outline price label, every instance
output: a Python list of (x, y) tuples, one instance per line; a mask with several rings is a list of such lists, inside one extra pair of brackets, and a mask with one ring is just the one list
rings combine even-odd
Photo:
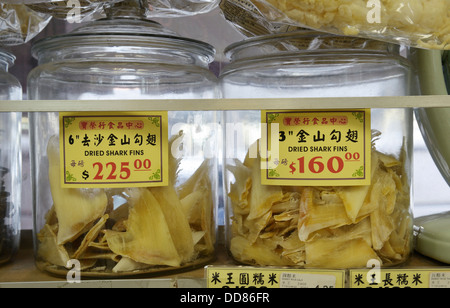
[(450, 286), (450, 272), (434, 272), (430, 273), (430, 278), (429, 280), (430, 288), (449, 288)]
[(336, 288), (336, 277), (333, 275), (318, 274), (296, 273), (282, 273), (280, 280), (280, 288)]
[(439, 268), (431, 268), (427, 269), (423, 268), (402, 268), (398, 269), (390, 268), (367, 270), (369, 269), (353, 269), (349, 270), (349, 284), (350, 288), (450, 288), (450, 269), (445, 267), (441, 267)]
[(210, 288), (345, 288), (345, 270), (333, 270), (291, 269), (271, 267), (261, 267), (207, 266), (206, 271), (207, 287)]
[(154, 113), (144, 112), (120, 113), (60, 113), (60, 155), (62, 187), (69, 188), (147, 187), (162, 186), (168, 186), (168, 117), (167, 112)]
[(263, 127), (261, 147), (261, 176), (263, 185), (318, 186), (340, 185), (341, 186), (370, 185), (371, 141), (370, 109), (356, 109), (358, 110), (316, 111), (262, 111), (262, 117)]

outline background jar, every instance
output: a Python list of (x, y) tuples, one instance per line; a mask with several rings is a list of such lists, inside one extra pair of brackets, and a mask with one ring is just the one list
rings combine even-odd
[[(202, 42), (182, 38), (151, 21), (136, 17), (136, 12), (127, 12), (127, 18), (123, 18), (113, 10), (115, 16), (86, 25), (67, 35), (45, 39), (33, 46), (33, 54), (39, 61), (39, 66), (29, 74), (28, 81), (29, 98), (33, 100), (63, 100), (172, 99), (190, 99), (217, 98), (217, 77), (208, 70), (209, 63), (213, 61), (215, 52), (213, 47)], [(214, 255), (216, 224), (217, 179), (216, 132), (218, 121), (216, 112), (186, 111), (170, 111), (168, 115), (169, 139), (169, 166), (170, 180), (169, 187), (150, 189), (136, 189), (141, 192), (150, 190), (154, 196), (171, 200), (170, 204), (160, 204), (163, 211), (171, 206), (173, 210), (169, 211), (174, 217), (165, 217), (172, 239), (175, 244), (179, 257), (176, 262), (167, 261), (164, 256), (157, 260), (140, 261), (125, 257), (112, 250), (109, 240), (103, 256), (84, 268), (84, 255), (76, 255), (82, 266), (82, 276), (123, 276), (146, 273), (158, 273), (200, 266), (209, 261)], [(32, 174), (34, 181), (35, 234), (37, 238), (36, 257), (38, 267), (56, 274), (66, 274), (66, 261), (75, 257), (70, 252), (77, 248), (86, 232), (65, 242), (58, 242), (55, 230), (58, 226), (56, 217), (52, 217), (53, 193), (49, 186), (49, 165), (48, 146), (60, 133), (58, 113), (33, 113), (31, 117)], [(124, 189), (105, 189), (108, 200), (114, 200), (110, 217), (115, 216), (120, 207), (117, 200), (123, 200)], [(121, 220), (110, 218), (106, 223), (106, 229), (118, 228)], [(161, 234), (150, 234), (134, 235), (144, 241), (152, 241)], [(85, 195), (95, 196), (99, 190), (87, 189)], [(62, 244), (63, 252), (55, 258), (54, 253)], [(157, 255), (159, 252), (142, 250), (142, 254)], [(69, 205), (62, 205), (58, 211), (70, 211)], [(95, 223), (101, 217), (90, 217)], [(101, 255), (101, 251), (93, 249), (96, 254)], [(113, 260), (108, 259), (113, 254)]]
[[(391, 108), (387, 109), (371, 109), (371, 126), (373, 138), (372, 165), (377, 166), (383, 175), (390, 175), (390, 205), (395, 210), (377, 212), (373, 209), (385, 208), (386, 201), (371, 202), (370, 194), (375, 201), (385, 198), (387, 190), (383, 193), (376, 193), (377, 189), (387, 187), (376, 172), (370, 186), (361, 186), (347, 189), (355, 191), (344, 198), (339, 186), (315, 187), (307, 183), (297, 186), (273, 186), (261, 185), (259, 173), (260, 165), (252, 161), (249, 150), (261, 137), (261, 112), (225, 111), (225, 118), (225, 180), (227, 239), (228, 249), (236, 261), (246, 264), (327, 268), (365, 267), (369, 259), (375, 259), (384, 267), (404, 262), (411, 253), (412, 225), (411, 163), (412, 147), (412, 110), (407, 108)], [(221, 89), (225, 98), (275, 98), (289, 98), (334, 97), (402, 96), (412, 94), (415, 80), (408, 60), (399, 55), (399, 47), (385, 43), (361, 39), (333, 36), (316, 32), (304, 31), (250, 39), (230, 46), (226, 51), (231, 62), (224, 70), (220, 78)], [(278, 197), (266, 200), (271, 205), (262, 209), (252, 202), (252, 189), (258, 185), (259, 195)], [(360, 200), (362, 206), (351, 219), (346, 207), (351, 207), (345, 199)], [(335, 221), (338, 216), (345, 217), (343, 222)], [(322, 210), (327, 206), (335, 210), (331, 211)], [(386, 164), (386, 159), (392, 160), (392, 165)], [(371, 205), (373, 210), (364, 213)]]
[[(22, 113), (18, 112), (2, 112), (0, 115), (0, 264), (7, 262), (12, 258), (18, 249), (20, 240), (20, 214), (22, 185), (21, 128)], [(0, 100), (4, 101), (11, 100), (22, 100), (22, 88), (20, 82), (12, 75), (8, 73), (8, 68), (14, 64), (15, 56), (5, 50), (0, 49)]]

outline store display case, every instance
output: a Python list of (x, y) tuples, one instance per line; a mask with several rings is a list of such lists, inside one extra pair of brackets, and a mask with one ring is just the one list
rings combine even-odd
[[(254, 127), (262, 124), (261, 110), (267, 113), (283, 111), (308, 112), (312, 110), (324, 112), (336, 110), (337, 105), (341, 111), (359, 109), (370, 110), (373, 117), (372, 127), (393, 138), (378, 138), (375, 145), (390, 155), (381, 160), (385, 164), (380, 168), (392, 177), (390, 181), (394, 183), (397, 200), (407, 195), (398, 195), (398, 188), (413, 187), (414, 173), (413, 167), (414, 151), (412, 145), (413, 109), (432, 108), (439, 111), (450, 107), (449, 96), (444, 93), (422, 96), (416, 94), (413, 83), (412, 64), (402, 57), (409, 56), (409, 48), (395, 46), (392, 42), (364, 46), (376, 52), (384, 61), (362, 70), (384, 84), (392, 82), (400, 86), (389, 87), (394, 92), (383, 92), (383, 86), (379, 87), (380, 91), (374, 92), (369, 80), (359, 84), (360, 90), (359, 95), (352, 95), (338, 87), (328, 94), (321, 90), (312, 95), (294, 95), (286, 89), (271, 82), (256, 90), (247, 88), (257, 85), (258, 78), (264, 79), (264, 74), (237, 77), (228, 84), (235, 86), (242, 82), (247, 83), (232, 95), (219, 97), (216, 92), (210, 95), (187, 95), (185, 90), (166, 96), (145, 95), (156, 84), (139, 82), (143, 95), (138, 97), (130, 95), (114, 96), (124, 92), (118, 91), (111, 93), (105, 90), (114, 78), (104, 77), (118, 76), (115, 80), (129, 85), (145, 74), (145, 62), (149, 59), (156, 59), (158, 54), (162, 57), (169, 55), (169, 63), (165, 62), (161, 72), (175, 64), (173, 48), (177, 48), (177, 44), (166, 41), (171, 47), (163, 50), (158, 47), (159, 53), (144, 54), (145, 40), (138, 30), (125, 30), (122, 34), (127, 33), (138, 46), (130, 46), (122, 55), (111, 39), (103, 41), (98, 37), (107, 36), (111, 26), (97, 32), (88, 27), (86, 31), (76, 32), (77, 24), (69, 24), (65, 21), (55, 19), (54, 24), (64, 25), (60, 33), (44, 32), (31, 44), (27, 44), (30, 66), (27, 73), (37, 66), (41, 66), (24, 86), (30, 94), (27, 100), (3, 100), (0, 106), (2, 113), (23, 112), (26, 125), (31, 120), (30, 130), (34, 130), (31, 142), (34, 175), (29, 168), (24, 170), (32, 180), (24, 189), (28, 195), (33, 185), (36, 189), (30, 201), (41, 204), (36, 207), (39, 218), (26, 230), (22, 230), (20, 249), (14, 261), (0, 266), (0, 287), (28, 287), (32, 286), (51, 287), (118, 287), (122, 286), (148, 288), (186, 288), (249, 287), (322, 287), (351, 288), (372, 286), (385, 287), (424, 287), (449, 286), (445, 278), (450, 275), (450, 265), (423, 255), (414, 250), (412, 222), (414, 207), (414, 199), (405, 199), (403, 216), (396, 215), (403, 223), (395, 224), (395, 232), (411, 235), (403, 238), (389, 236), (390, 247), (383, 245), (380, 255), (367, 261), (380, 259), (386, 261), (384, 254), (397, 252), (394, 248), (408, 242), (406, 254), (411, 258), (395, 257), (387, 263), (398, 260), (402, 263), (392, 268), (379, 267), (380, 263), (375, 262), (342, 267), (321, 265), (314, 269), (296, 265), (286, 269), (285, 264), (267, 264), (241, 261), (254, 266), (242, 266), (241, 262), (237, 263), (229, 252), (228, 231), (239, 226), (226, 225), (233, 214), (229, 211), (225, 201), (236, 187), (230, 187), (230, 172), (237, 170), (218, 158), (234, 148), (227, 145), (225, 136), (223, 145), (219, 136), (226, 133), (226, 123), (234, 123), (245, 117), (252, 117), (253, 137), (258, 138), (259, 129)], [(148, 112), (169, 114), (168, 122), (173, 124), (176, 118), (170, 119), (170, 115), (183, 115), (192, 137), (192, 148), (199, 149), (196, 145), (200, 141), (202, 150), (185, 161), (183, 179), (198, 174), (194, 171), (206, 160), (207, 153), (203, 145), (214, 139), (214, 146), (208, 148), (215, 158), (214, 167), (208, 175), (208, 182), (217, 185), (217, 191), (209, 190), (218, 207), (216, 212), (209, 207), (203, 207), (198, 217), (214, 217), (214, 224), (209, 227), (216, 243), (214, 254), (208, 255), (208, 259), (199, 266), (177, 266), (175, 271), (160, 271), (126, 272), (120, 275), (111, 274), (113, 267), (111, 261), (95, 267), (102, 275), (89, 275), (85, 268), (75, 263), (60, 264), (61, 272), (52, 270), (41, 271), (35, 264), (36, 256), (39, 261), (39, 248), (51, 246), (60, 252), (60, 243), (51, 241), (39, 242), (46, 221), (51, 223), (55, 217), (48, 214), (55, 198), (49, 184), (48, 168), (57, 162), (48, 160), (55, 153), (48, 155), (48, 134), (60, 135), (60, 115), (87, 114), (108, 114), (113, 112), (119, 114)], [(211, 72), (204, 72), (207, 67), (218, 76), (228, 69), (235, 73), (245, 66), (230, 66), (225, 55), (225, 46), (246, 39), (227, 22), (218, 8), (208, 14), (170, 18), (155, 15), (155, 20), (179, 33), (178, 37), (189, 38), (183, 41), (198, 46), (197, 40), (206, 41), (216, 49), (215, 62), (211, 63), (212, 57), (211, 48), (201, 44), (208, 52), (197, 57), (188, 51), (181, 56), (183, 61), (200, 64), (201, 69), (212, 81)], [(131, 66), (123, 67), (111, 66), (100, 66), (102, 56), (111, 60), (113, 48), (122, 59), (121, 63), (141, 63), (131, 79)], [(248, 60), (248, 67), (257, 67), (258, 62), (253, 51), (242, 48), (234, 55)], [(292, 52), (290, 44), (260, 47), (260, 53)], [(323, 63), (338, 62), (342, 65), (358, 65), (358, 61), (341, 61), (346, 54), (340, 51), (338, 55), (325, 59)], [(316, 236), (346, 235), (333, 226), (326, 230), (315, 230), (310, 234)], [(383, 63), (396, 63), (398, 69), (387, 78), (378, 78), (384, 68)], [(96, 61), (96, 65), (86, 65), (86, 59), (80, 56), (76, 45), (81, 45)], [(336, 73), (336, 84), (350, 84), (355, 75)], [(195, 191), (205, 185), (195, 184), (190, 197), (183, 195), (187, 200), (196, 195), (203, 201), (209, 198), (207, 193)], [(40, 63), (32, 63), (31, 46), (43, 38), (35, 50), (41, 57)], [(82, 9), (83, 25), (93, 22), (91, 11)], [(170, 40), (174, 35), (159, 28), (153, 34)], [(361, 66), (374, 64), (373, 60), (353, 50), (362, 59)], [(62, 72), (74, 73), (77, 69), (80, 73), (74, 83), (65, 74), (53, 75)], [(49, 11), (62, 9), (56, 4), (42, 8), (41, 14), (49, 14)], [(392, 199), (386, 187), (381, 187), (377, 190), (384, 199)], [(194, 229), (194, 223), (187, 228), (192, 239), (203, 231)], [(201, 87), (193, 83), (187, 92), (204, 93)], [(328, 71), (319, 65), (316, 85), (324, 81), (323, 75), (319, 76), (320, 71)], [(87, 236), (97, 225), (90, 223), (89, 230), (82, 227), (83, 236)], [(206, 134), (204, 128), (220, 128), (214, 136)], [(298, 77), (300, 73), (286, 67), (276, 73), (288, 72)], [(268, 241), (269, 226), (264, 224), (264, 240)], [(97, 192), (106, 188), (81, 188), (87, 192)], [(313, 76), (307, 76), (309, 84), (304, 90), (311, 91)], [(400, 119), (395, 127), (389, 126), (394, 115)], [(244, 160), (248, 147), (242, 147), (239, 158)], [(71, 245), (84, 245), (82, 238), (76, 238)], [(120, 70), (126, 70), (129, 77), (120, 79)], [(51, 41), (55, 34), (62, 34), (61, 41)], [(315, 60), (301, 63), (306, 66), (320, 63)], [(314, 171), (320, 163), (305, 165)], [(251, 226), (248, 221), (242, 221), (241, 229)], [(51, 150), (62, 151), (56, 141)], [(253, 247), (258, 255), (265, 254), (259, 247)], [(195, 69), (180, 79), (193, 77)], [(399, 161), (404, 163), (398, 174), (396, 167)], [(56, 230), (54, 225), (46, 228), (49, 234)], [(92, 33), (98, 38), (86, 43)], [(386, 277), (404, 277), (390, 282)], [(285, 83), (294, 87), (294, 78), (288, 78), (290, 82)], [(69, 44), (74, 49), (69, 52), (63, 52)], [(243, 131), (234, 129), (233, 133), (238, 137)], [(391, 216), (379, 217), (392, 223)], [(108, 51), (102, 49), (102, 43), (108, 44)], [(295, 47), (304, 46), (304, 42), (296, 42)], [(287, 223), (281, 217), (277, 217), (279, 223)], [(308, 44), (317, 46), (318, 41), (314, 40)], [(59, 175), (55, 172), (54, 178), (57, 184)], [(341, 165), (327, 164), (332, 169)], [(259, 181), (262, 174), (257, 174), (254, 178)], [(93, 71), (88, 72), (80, 67), (87, 69), (95, 67)], [(357, 225), (344, 228), (347, 232)], [(124, 230), (116, 228), (114, 235)], [(274, 251), (283, 253), (278, 246)], [(83, 1), (86, 5), (96, 1)], [(265, 80), (275, 79), (273, 74)], [(278, 60), (283, 61), (287, 57), (281, 56)], [(320, 187), (331, 187), (335, 185), (328, 184)], [(299, 186), (289, 186), (291, 191)], [(299, 191), (300, 201), (304, 191)], [(204, 242), (196, 247), (206, 247)], [(167, 88), (175, 88), (176, 82)], [(365, 41), (359, 37), (355, 42)], [(327, 49), (333, 44), (325, 43)], [(387, 57), (381, 50), (389, 52)], [(66, 67), (64, 61), (72, 63)], [(127, 62), (127, 56), (134, 59)], [(412, 190), (406, 194), (412, 197)], [(289, 257), (296, 258), (295, 252)], [(163, 194), (167, 199), (171, 194)], [(122, 1), (110, 1), (118, 4)], [(216, 33), (209, 37), (207, 33)], [(199, 227), (205, 227), (200, 221)], [(82, 284), (70, 284), (78, 281)], [(234, 121), (229, 121), (231, 114)], [(386, 166), (389, 162), (395, 165)], [(86, 93), (80, 98), (81, 92)], [(223, 113), (228, 116), (222, 118)]]
[[(226, 129), (225, 164), (225, 180), (227, 200), (227, 246), (235, 259), (245, 264), (316, 268), (341, 268), (364, 267), (370, 258), (386, 267), (406, 262), (412, 251), (412, 176), (411, 172), (412, 152), (412, 108), (366, 109), (342, 110), (337, 102), (336, 108), (328, 110), (276, 110), (250, 111), (244, 115), (234, 111), (225, 111), (225, 123), (235, 123), (236, 129)], [(416, 81), (411, 63), (399, 55), (399, 46), (366, 39), (336, 36), (304, 30), (299, 32), (262, 36), (231, 45), (226, 51), (231, 61), (221, 75), (222, 92), (225, 98), (273, 98), (274, 103), (281, 97), (301, 98), (316, 97), (360, 97), (406, 96), (414, 94)], [(300, 99), (297, 107), (303, 107)]]
[[(22, 116), (21, 112), (6, 112), (0, 114), (0, 264), (10, 261), (15, 255), (19, 248), (21, 227), (20, 218), (22, 184), (21, 177), (22, 168), (21, 159), (21, 122)], [(9, 68), (14, 65), (15, 57), (16, 56), (0, 48), (0, 99), (4, 104), (8, 104), (8, 100), (22, 100), (22, 87), (19, 81), (13, 75), (9, 73)]]
[[(149, 100), (146, 112), (59, 113), (31, 113), (30, 118), (31, 150), (34, 199), (34, 228), (37, 246), (36, 253), (38, 267), (55, 274), (67, 275), (66, 263), (72, 258), (82, 261), (82, 276), (113, 277), (161, 273), (204, 265), (213, 258), (215, 249), (218, 161), (219, 117), (218, 111), (154, 111)], [(209, 44), (181, 37), (144, 17), (143, 8), (111, 5), (106, 18), (89, 23), (66, 35), (52, 37), (36, 42), (32, 50), (39, 64), (28, 76), (28, 99), (62, 101), (138, 99), (219, 99), (216, 76), (207, 68), (214, 58), (215, 50)], [(77, 148), (79, 153), (68, 153)]]

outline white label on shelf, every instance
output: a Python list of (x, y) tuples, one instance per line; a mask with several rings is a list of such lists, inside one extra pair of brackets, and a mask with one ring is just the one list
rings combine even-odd
[(434, 272), (430, 273), (430, 282), (429, 287), (432, 288), (449, 288), (450, 286), (450, 272)]
[(313, 274), (292, 273), (288, 273), (284, 272), (281, 276), (280, 281), (280, 288), (335, 288), (336, 284), (336, 277), (331, 275)]

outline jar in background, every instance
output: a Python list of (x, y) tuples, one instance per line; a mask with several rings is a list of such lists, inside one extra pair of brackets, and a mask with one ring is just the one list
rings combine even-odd
[[(161, 160), (168, 160), (168, 185), (164, 187), (131, 187), (63, 189), (59, 183), (60, 165), (59, 137), (61, 128), (58, 113), (35, 113), (31, 115), (32, 176), (34, 180), (35, 208), (36, 261), (39, 268), (55, 274), (67, 273), (66, 262), (76, 258), (81, 264), (81, 276), (128, 276), (138, 274), (160, 274), (175, 270), (190, 269), (204, 265), (214, 257), (215, 248), (217, 185), (217, 143), (216, 126), (219, 122), (216, 111), (168, 111), (168, 133), (161, 130), (161, 139), (165, 137), (169, 152)], [(120, 3), (110, 9), (110, 17), (85, 25), (69, 34), (42, 40), (33, 46), (33, 53), (40, 65), (30, 73), (28, 86), (29, 100), (51, 100), (190, 99), (217, 98), (217, 78), (207, 68), (214, 58), (215, 48), (205, 43), (180, 37), (156, 23), (142, 18), (140, 9), (131, 5), (122, 7)], [(118, 166), (116, 177), (124, 176), (133, 168), (143, 171), (152, 170), (151, 178), (160, 179), (163, 170), (151, 169), (153, 164), (143, 151), (127, 153), (94, 151), (93, 156), (137, 155), (134, 164)], [(101, 130), (95, 135), (88, 135), (95, 146), (94, 138), (101, 137)], [(159, 128), (160, 122), (152, 122)], [(82, 147), (80, 139), (77, 144)]]
[[(450, 128), (450, 122), (448, 121), (450, 114), (450, 108), (429, 108), (424, 107), (415, 109), (415, 116), (419, 127), (430, 154), (434, 161), (437, 167), (447, 184), (450, 185), (450, 143), (447, 135)], [(448, 60), (448, 53), (437, 50), (416, 49), (414, 54), (414, 58), (419, 77), (421, 95), (448, 95), (448, 75), (449, 71)]]
[[(412, 110), (408, 108), (373, 109), (351, 113), (337, 105), (331, 116), (323, 110), (276, 110), (243, 112), (225, 111), (225, 154), (226, 233), (228, 249), (237, 262), (251, 265), (346, 269), (354, 267), (366, 267), (369, 260), (384, 266), (396, 265), (407, 260), (412, 250), (412, 236), (413, 224), (411, 190)], [(409, 61), (399, 55), (399, 47), (387, 43), (355, 38), (341, 37), (310, 31), (264, 36), (233, 44), (225, 51), (231, 62), (219, 77), (224, 98), (273, 98), (276, 105), (276, 98), (362, 97), (360, 104), (364, 105), (364, 96), (402, 96), (412, 94), (413, 77)], [(339, 174), (350, 161), (359, 162), (364, 153), (372, 154), (368, 160), (345, 179), (317, 184), (318, 180), (326, 180), (325, 172)], [(349, 152), (351, 138), (358, 136), (366, 143), (366, 149), (359, 152)], [(366, 123), (370, 115), (372, 124), (359, 131), (350, 130), (347, 126), (350, 121)], [(267, 145), (279, 138), (278, 157), (271, 158)], [(278, 123), (279, 130), (272, 139), (268, 129), (270, 123)], [(352, 177), (370, 179), (370, 184), (351, 184)], [(289, 178), (294, 172), (300, 176), (293, 181)], [(311, 174), (311, 178), (302, 178), (304, 174)], [(362, 173), (370, 170), (371, 177)]]
[(449, 51), (445, 51), (443, 52), (442, 61), (443, 61), (444, 77), (446, 82), (447, 92), (450, 93), (450, 53)]
[[(21, 141), (21, 124), (22, 114), (19, 112), (2, 112), (0, 115), (0, 264), (8, 261), (12, 258), (19, 248), (20, 236), (20, 217), (22, 180)], [(22, 100), (22, 88), (20, 82), (12, 75), (8, 73), (8, 68), (14, 64), (15, 56), (4, 50), (0, 50), (0, 100), (4, 101), (11, 100)]]

